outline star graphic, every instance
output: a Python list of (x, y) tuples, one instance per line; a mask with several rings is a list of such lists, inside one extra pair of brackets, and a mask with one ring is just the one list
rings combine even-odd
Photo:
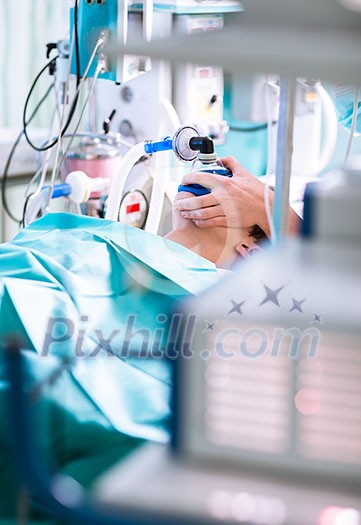
[(322, 314), (319, 314), (313, 313), (313, 321), (311, 322), (317, 322), (322, 324)]
[(206, 326), (204, 330), (203, 329), (203, 333), (209, 331), (214, 331), (214, 327), (216, 323), (216, 321), (212, 323), (211, 323), (208, 321), (206, 321)]
[(228, 315), (234, 312), (238, 313), (241, 315), (243, 315), (242, 308), (246, 301), (242, 301), (241, 303), (238, 303), (232, 300), (231, 299), (232, 307), (227, 314)]
[(294, 311), (297, 311), (303, 314), (304, 314), (302, 307), (302, 304), (305, 302), (306, 298), (300, 301), (295, 300), (297, 299), (292, 298), (293, 305), (289, 311), (288, 313), (290, 313)]
[(259, 306), (261, 306), (269, 302), (273, 302), (272, 303), (280, 308), (280, 304), (278, 299), (278, 295), (282, 290), (285, 287), (283, 286), (275, 290), (273, 290), (266, 285), (264, 285), (266, 295), (265, 299), (261, 302)]

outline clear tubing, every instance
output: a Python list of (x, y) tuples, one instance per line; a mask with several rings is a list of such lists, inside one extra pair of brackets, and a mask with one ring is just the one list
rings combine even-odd
[[(60, 124), (61, 110), (59, 102), (58, 92), (55, 80), (52, 85), (54, 90), (55, 100), (55, 112), (57, 113), (59, 122)], [(42, 167), (41, 168), (42, 156), (42, 151), (36, 151), (36, 167), (37, 171), (41, 171)], [(51, 141), (51, 137), (50, 136), (47, 140), (40, 144), (40, 148), (42, 148), (47, 145)], [(53, 136), (52, 141), (58, 138)]]
[(337, 143), (338, 127), (337, 115), (335, 109), (332, 99), (325, 88), (321, 85), (317, 85), (316, 90), (321, 99), (325, 118), (325, 131), (326, 137), (324, 146), (320, 154), (317, 168), (315, 174), (317, 175), (327, 167), (333, 154)]
[[(57, 144), (54, 165), (51, 177), (50, 187), (50, 191), (48, 196), (47, 207), (50, 205), (52, 189), (54, 185), (56, 176), (58, 172), (58, 163), (60, 154), (60, 150), (62, 147), (62, 140), (61, 131), (65, 115), (65, 105), (64, 103), (61, 118), (60, 127), (60, 131)], [(97, 53), (99, 48), (105, 43), (105, 39), (103, 36), (98, 39), (92, 54), (90, 58), (83, 76), (76, 90), (74, 99), (79, 94), (82, 87), (87, 77), (88, 73)], [(65, 89), (65, 93), (68, 93), (69, 84), (70, 80), (70, 72), (71, 62), (69, 61), (68, 75)]]
[(167, 174), (167, 170), (156, 161), (162, 157), (156, 155), (155, 160), (154, 175), (152, 191), (150, 201), (149, 210), (145, 226), (145, 231), (152, 233), (156, 235), (158, 231), (164, 204), (165, 191), (168, 179)]
[(27, 185), (25, 191), (25, 198), (29, 197), (30, 193), (30, 189), (33, 183), (34, 184), (35, 184), (41, 174), (41, 166), (35, 173), (34, 175)]
[(267, 160), (267, 168), (266, 179), (264, 185), (264, 202), (266, 214), (270, 232), (270, 242), (275, 243), (276, 241), (275, 228), (269, 200), (269, 184), (270, 178), (273, 162), (273, 147), (272, 124), (271, 106), (270, 99), (270, 85), (268, 79), (264, 86), (265, 90), (266, 105), (267, 121), (267, 139), (268, 143)]
[(150, 42), (152, 38), (153, 26), (153, 0), (144, 0), (143, 3), (143, 38), (146, 42)]
[[(169, 162), (168, 167), (160, 166), (158, 160), (159, 157), (155, 157), (155, 161), (152, 192), (150, 199), (148, 216), (145, 225), (145, 231), (152, 233), (156, 235), (158, 232), (163, 210), (165, 194), (169, 177)], [(181, 124), (177, 113), (174, 107), (169, 100), (165, 98), (163, 101), (163, 107), (169, 120), (174, 132), (181, 127)]]
[(145, 143), (143, 142), (136, 145), (128, 151), (121, 161), (118, 172), (116, 174), (113, 178), (109, 194), (107, 205), (107, 210), (105, 215), (105, 219), (116, 221), (118, 220), (119, 209), (124, 188), (128, 175), (134, 165), (145, 153)]
[(176, 110), (173, 104), (166, 98), (164, 98), (162, 102), (163, 107), (168, 118), (172, 129), (172, 133), (174, 133), (177, 129), (181, 127), (181, 122)]
[(44, 186), (40, 192), (33, 199), (29, 198), (26, 208), (26, 211), (24, 215), (24, 226), (27, 226), (36, 220), (40, 211), (44, 211), (45, 207), (47, 206), (47, 202), (49, 194), (49, 187)]
[(349, 139), (345, 156), (344, 162), (344, 166), (347, 166), (350, 156), (352, 148), (353, 140), (355, 134), (357, 119), (358, 105), (360, 94), (360, 87), (356, 88), (355, 89), (354, 106), (352, 120), (352, 124), (351, 126)]
[(279, 121), (277, 140), (276, 177), (275, 193), (274, 198), (273, 213), (276, 241), (278, 242), (287, 235), (288, 231), (289, 213), (289, 194), (292, 158), (293, 132), (296, 80), (295, 78), (281, 77), (280, 90), (280, 98)]
[[(69, 60), (67, 76), (65, 86), (64, 93), (65, 95), (61, 113), (59, 116), (59, 132), (56, 145), (54, 166), (51, 177), (50, 189), (48, 193), (47, 199), (46, 212), (49, 207), (51, 199), (52, 190), (54, 183), (55, 175), (55, 171), (58, 159), (62, 145), (62, 135), (63, 123), (65, 119), (66, 99), (68, 93), (70, 81), (70, 73), (72, 57), (74, 51), (74, 47), (75, 43), (74, 40), (74, 36), (72, 36), (71, 51), (69, 56)], [(78, 87), (80, 87), (80, 83)], [(56, 107), (58, 108), (58, 104)]]
[[(43, 187), (45, 183), (47, 172), (52, 154), (53, 154), (53, 150), (51, 148), (46, 151), (46, 157), (42, 168), (37, 171), (37, 174), (41, 174), (40, 180), (36, 189), (33, 194), (29, 197), (29, 201), (27, 207), (29, 209), (31, 202), (36, 200), (41, 193)], [(48, 137), (53, 137), (55, 125), (57, 115), (57, 111), (55, 108), (54, 114), (52, 120), (51, 129)], [(30, 220), (29, 219), (28, 224), (34, 221)], [(28, 186), (26, 192), (26, 194), (28, 190)]]
[(77, 135), (77, 132), (81, 123), (85, 110), (88, 104), (90, 98), (94, 91), (96, 82), (99, 75), (102, 71), (102, 66), (98, 65), (95, 71), (93, 79), (88, 92), (82, 109), (77, 123), (73, 132), (73, 134), (59, 162), (59, 157), (58, 160), (56, 170), (56, 175), (59, 173), (63, 160), (69, 151), (74, 140)]

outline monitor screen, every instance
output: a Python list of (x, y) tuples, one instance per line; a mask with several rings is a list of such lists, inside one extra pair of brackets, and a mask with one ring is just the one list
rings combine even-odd
[(311, 327), (303, 331), (295, 327), (264, 325), (258, 323), (257, 327), (224, 319), (220, 321), (201, 320), (197, 324), (192, 340), (193, 357), (180, 358), (178, 365), (177, 392), (178, 436), (177, 445), (182, 454), (205, 461), (238, 466), (302, 473), (361, 483), (361, 335), (326, 331)]

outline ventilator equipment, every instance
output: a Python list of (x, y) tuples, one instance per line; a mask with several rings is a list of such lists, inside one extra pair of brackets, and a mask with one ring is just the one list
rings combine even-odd
[[(113, 181), (109, 195), (105, 217), (112, 220), (118, 220), (120, 206), (124, 188), (129, 172), (137, 161), (145, 154), (153, 154), (162, 151), (166, 151), (173, 150), (179, 159), (184, 160), (191, 160), (195, 158), (194, 150), (191, 145), (198, 136), (198, 132), (195, 128), (187, 126), (179, 129), (172, 137), (166, 137), (160, 141), (147, 141), (132, 147), (122, 160), (119, 170)], [(160, 171), (155, 175), (150, 202), (150, 208), (146, 224), (145, 229), (153, 233), (157, 233), (163, 208), (165, 190), (167, 182), (165, 173)]]
[[(119, 190), (120, 163), (130, 149), (139, 142), (148, 142), (151, 137), (173, 136), (181, 125), (189, 125), (205, 136), (209, 136), (218, 144), (223, 143), (228, 128), (223, 118), (223, 77), (221, 68), (189, 65), (172, 70), (170, 65), (161, 60), (152, 60), (142, 54), (111, 54), (117, 43), (127, 43), (129, 35), (147, 41), (175, 33), (186, 34), (201, 31), (215, 31), (223, 28), (224, 13), (242, 10), (238, 0), (184, 4), (180, 2), (171, 5), (166, 2), (155, 6), (147, 1), (141, 6), (119, 0), (96, 1), (84, 0), (72, 0), (69, 13), (70, 39), (48, 44), (47, 55), (50, 61), (41, 74), (48, 70), (54, 77), (57, 106), (54, 112), (48, 138), (37, 145), (28, 126), (31, 119), (29, 109), (33, 88), (29, 91), (23, 116), (24, 134), (30, 144), (37, 152), (37, 170), (25, 193), (25, 205), (20, 223), (26, 226), (38, 217), (50, 211), (64, 210), (100, 217), (109, 216), (108, 208), (112, 209), (113, 197), (109, 198), (109, 184), (100, 185), (98, 189), (82, 193), (82, 202), (72, 197), (69, 188), (60, 187), (71, 172), (83, 171), (90, 178), (116, 179)], [(149, 147), (138, 158), (129, 175), (123, 179), (116, 219), (161, 234), (167, 234), (171, 228), (170, 214), (172, 201), (184, 172), (177, 160), (166, 154), (158, 158), (153, 156), (156, 151)]]
[[(243, 7), (235, 0), (196, 3), (179, 1), (172, 4), (165, 2), (156, 5), (146, 2), (142, 6), (117, 0), (98, 1), (76, 0), (70, 10), (70, 39), (49, 44), (47, 52), (52, 59), (49, 67), (54, 73), (58, 104), (48, 138), (41, 145), (32, 144), (38, 150), (38, 168), (26, 192), (26, 201), (21, 223), (27, 225), (39, 215), (59, 209), (101, 217), (106, 216), (110, 200), (106, 187), (100, 192), (91, 192), (86, 202), (74, 203), (64, 194), (54, 202), (51, 197), (54, 186), (73, 171), (82, 171), (91, 178), (99, 176), (120, 181), (119, 168), (121, 160), (134, 145), (156, 137), (172, 136), (182, 125), (193, 127), (203, 136), (212, 139), (216, 148), (225, 146), (228, 131), (242, 130), (242, 122), (247, 121), (248, 133), (268, 128), (266, 154), (269, 183), (273, 184), (272, 174), (276, 171), (275, 147), (278, 130), (280, 91), (280, 76), (273, 74), (248, 76), (234, 69), (226, 71), (225, 82), (222, 68), (212, 59), (201, 62), (171, 65), (161, 58), (147, 56), (145, 48), (135, 52), (112, 53), (117, 44), (149, 43), (154, 49), (160, 40), (171, 36), (177, 39), (187, 36), (194, 39), (205, 33), (204, 37), (223, 32), (226, 21), (230, 27)], [(168, 233), (171, 227), (171, 205), (185, 170), (171, 155), (144, 151), (122, 183), (117, 219), (162, 234)], [(330, 96), (319, 80), (308, 80), (300, 76), (297, 81), (294, 120), (294, 139), (292, 173), (302, 181), (317, 176), (327, 165), (334, 151), (337, 135), (337, 119)], [(31, 134), (28, 128), (29, 111), (24, 111), (24, 132), (29, 140)], [(339, 110), (346, 100), (341, 92), (336, 98)], [(342, 119), (349, 122), (349, 105)], [(200, 169), (206, 169), (204, 158)], [(50, 182), (45, 180), (50, 171)]]
[[(129, 173), (133, 167), (142, 157), (160, 152), (173, 150), (178, 159), (185, 161), (191, 161), (196, 157), (200, 139), (212, 141), (206, 137), (199, 137), (198, 131), (194, 127), (185, 126), (180, 128), (172, 137), (166, 137), (159, 141), (148, 141), (131, 147), (125, 156), (121, 158), (114, 142), (111, 148), (107, 138), (102, 143), (100, 138), (88, 136), (87, 142), (81, 142), (78, 150), (70, 153), (64, 163), (73, 168), (83, 168), (85, 172), (78, 169), (65, 175), (64, 184), (54, 184), (50, 198), (68, 197), (71, 202), (78, 204), (87, 202), (90, 197), (99, 199), (103, 195), (107, 195), (110, 187), (109, 196), (103, 204), (106, 219), (119, 220), (119, 211), (124, 189)], [(162, 211), (166, 180), (163, 174), (155, 177), (153, 185), (150, 209), (149, 213), (151, 222), (152, 214), (157, 213), (159, 225), (160, 215)], [(41, 203), (47, 203), (49, 198), (50, 186), (44, 186), (39, 194), (41, 199), (34, 205), (35, 199), (34, 194), (28, 204), (25, 216), (25, 223), (28, 224), (45, 211)], [(157, 233), (157, 225), (153, 233)], [(85, 173), (91, 173), (90, 178)], [(154, 213), (153, 209), (159, 210)]]

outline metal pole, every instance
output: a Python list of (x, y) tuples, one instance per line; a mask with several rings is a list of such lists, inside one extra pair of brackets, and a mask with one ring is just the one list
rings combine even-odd
[(294, 78), (281, 77), (280, 86), (280, 103), (277, 142), (276, 174), (275, 193), (273, 209), (273, 217), (275, 230), (276, 242), (287, 236), (288, 231), (289, 213), (289, 197), (293, 142), (293, 130), (296, 82)]

